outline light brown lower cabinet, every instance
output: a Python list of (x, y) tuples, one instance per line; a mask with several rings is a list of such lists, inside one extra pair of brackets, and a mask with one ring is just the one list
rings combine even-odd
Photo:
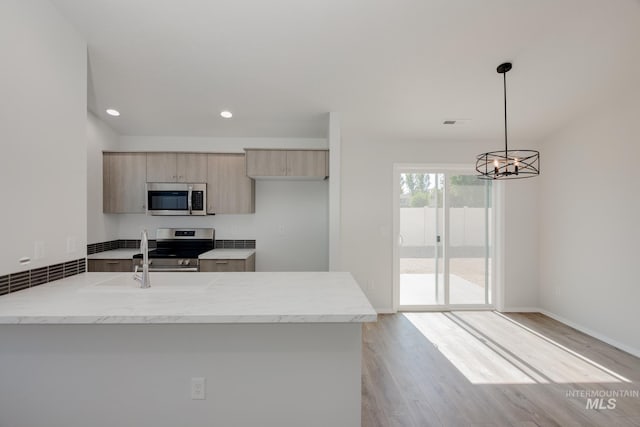
[(133, 272), (133, 264), (131, 259), (88, 259), (88, 272)]
[(236, 272), (255, 271), (255, 253), (246, 259), (208, 259), (199, 261), (199, 272)]

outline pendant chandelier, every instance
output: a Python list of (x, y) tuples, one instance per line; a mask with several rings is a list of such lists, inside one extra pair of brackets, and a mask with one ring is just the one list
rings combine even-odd
[(497, 72), (503, 75), (504, 99), (505, 135), (505, 145), (504, 150), (493, 151), (484, 153), (477, 156), (476, 169), (479, 179), (518, 179), (527, 178), (539, 175), (540, 168), (539, 151), (533, 150), (508, 150), (507, 123), (506, 73), (512, 68), (512, 63), (503, 63), (497, 67)]

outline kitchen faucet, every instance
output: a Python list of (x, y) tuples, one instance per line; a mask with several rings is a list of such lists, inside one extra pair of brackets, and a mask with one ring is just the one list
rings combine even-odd
[(142, 273), (138, 275), (138, 265), (135, 266), (134, 274), (133, 278), (141, 283), (140, 288), (150, 288), (149, 266), (148, 253), (148, 237), (147, 230), (143, 229), (141, 233), (141, 237), (140, 250), (143, 255)]

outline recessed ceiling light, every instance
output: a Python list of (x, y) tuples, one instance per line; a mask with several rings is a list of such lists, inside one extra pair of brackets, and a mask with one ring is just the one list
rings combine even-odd
[(107, 109), (106, 112), (108, 114), (115, 117), (120, 116), (120, 112), (114, 109)]
[(229, 111), (227, 110), (223, 110), (225, 111), (221, 111), (220, 116), (223, 118), (227, 119), (232, 118), (233, 114)]

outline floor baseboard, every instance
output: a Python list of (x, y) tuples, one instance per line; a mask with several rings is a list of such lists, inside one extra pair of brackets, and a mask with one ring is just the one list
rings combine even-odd
[(518, 312), (523, 313), (534, 313), (541, 312), (541, 309), (536, 307), (508, 307), (501, 310), (496, 310), (502, 313), (514, 313)]
[(636, 349), (609, 337), (577, 323), (551, 312), (540, 308), (538, 311), (543, 314), (566, 325), (571, 327), (590, 336), (600, 340), (610, 345), (635, 356), (640, 358), (640, 349)]

